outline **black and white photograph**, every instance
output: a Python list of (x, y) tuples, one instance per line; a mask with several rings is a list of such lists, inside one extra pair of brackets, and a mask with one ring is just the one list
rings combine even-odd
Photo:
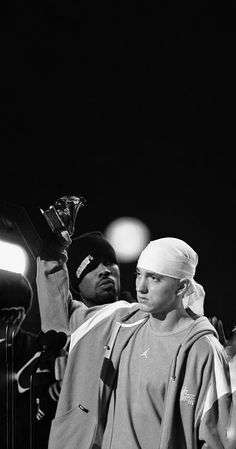
[(0, 244), (0, 449), (236, 449), (236, 299), (235, 295), (236, 167), (235, 157), (236, 133), (235, 7), (232, 2), (220, 6), (209, 2), (181, 3), (67, 1), (28, 2), (11, 0), (1, 6)]

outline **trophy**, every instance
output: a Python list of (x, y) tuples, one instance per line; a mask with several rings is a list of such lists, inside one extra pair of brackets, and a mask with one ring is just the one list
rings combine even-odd
[(0, 219), (0, 229), (5, 231), (9, 234), (15, 231), (19, 234), (26, 244), (35, 259), (41, 254), (43, 249), (54, 245), (58, 245), (62, 230), (63, 231), (67, 230), (71, 238), (75, 231), (75, 225), (77, 214), (79, 209), (86, 204), (86, 198), (74, 196), (63, 196), (55, 201), (46, 211), (33, 205), (29, 204), (23, 206), (14, 204), (7, 203), (1, 204)]
[(83, 197), (69, 196), (63, 196), (55, 201), (53, 205), (49, 207), (49, 209), (45, 211), (40, 209), (51, 229), (55, 234), (60, 234), (62, 230), (67, 230), (70, 236), (74, 235), (75, 227), (75, 222), (78, 211), (80, 207), (84, 205), (86, 201)]

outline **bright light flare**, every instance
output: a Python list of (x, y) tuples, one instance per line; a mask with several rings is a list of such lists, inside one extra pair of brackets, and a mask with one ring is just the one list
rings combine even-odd
[(7, 242), (3, 241), (0, 241), (0, 269), (2, 269), (22, 274), (23, 275), (25, 271), (27, 262), (27, 258), (26, 253), (21, 246)]
[(120, 217), (109, 224), (105, 230), (104, 234), (107, 239), (111, 244), (115, 250), (118, 258), (120, 262), (129, 262), (136, 261), (139, 256), (141, 252), (150, 240), (150, 232), (148, 227), (140, 220), (134, 217)]

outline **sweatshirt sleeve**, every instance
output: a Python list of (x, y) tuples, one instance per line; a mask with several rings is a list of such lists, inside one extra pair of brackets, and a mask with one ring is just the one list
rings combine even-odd
[(58, 260), (45, 260), (39, 257), (37, 259), (37, 263), (36, 282), (39, 307), (41, 322), (41, 329), (45, 332), (51, 329), (64, 332), (68, 335), (71, 333), (70, 324), (70, 317), (74, 310), (80, 307), (83, 308), (84, 306), (81, 302), (73, 300), (69, 287), (69, 278), (66, 263), (67, 257), (64, 251), (64, 257), (58, 258)]
[(207, 389), (202, 407), (199, 426), (199, 440), (204, 442), (202, 448), (213, 449), (225, 449), (229, 447), (229, 429), (230, 423), (231, 401), (232, 400), (230, 386), (228, 363), (223, 349), (218, 341), (214, 338), (208, 337), (210, 343), (212, 348), (212, 367)]

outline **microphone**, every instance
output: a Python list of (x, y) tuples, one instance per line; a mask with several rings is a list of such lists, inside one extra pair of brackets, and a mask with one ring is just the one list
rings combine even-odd
[(0, 338), (3, 337), (5, 348), (5, 355), (6, 377), (6, 429), (7, 447), (14, 449), (15, 415), (15, 395), (14, 384), (12, 380), (14, 379), (14, 338), (25, 316), (25, 308), (22, 306), (18, 307), (4, 307), (0, 309)]
[(4, 341), (5, 341), (6, 347), (13, 343), (13, 340), (23, 321), (25, 317), (26, 313), (25, 308), (22, 306), (18, 307), (5, 307), (0, 309), (0, 339)]
[(12, 325), (16, 325), (20, 323), (25, 314), (25, 308), (21, 306), (19, 307), (8, 307), (10, 308), (5, 307), (1, 309), (0, 310), (0, 320), (3, 321), (6, 326)]

